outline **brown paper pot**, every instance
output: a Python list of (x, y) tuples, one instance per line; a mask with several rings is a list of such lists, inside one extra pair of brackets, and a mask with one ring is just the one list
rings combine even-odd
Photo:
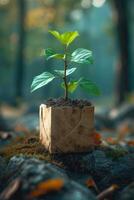
[(40, 107), (40, 138), (41, 142), (50, 153), (68, 153), (85, 152), (90, 150), (94, 143), (93, 141), (94, 127), (94, 107), (92, 106), (86, 106), (82, 108), (76, 107), (67, 106), (63, 107), (45, 107), (47, 106), (43, 103)]

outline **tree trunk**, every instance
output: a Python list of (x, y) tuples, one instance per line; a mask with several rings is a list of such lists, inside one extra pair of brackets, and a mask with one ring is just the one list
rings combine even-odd
[(19, 0), (18, 3), (18, 12), (19, 18), (18, 16), (19, 20), (18, 18), (19, 24), (19, 36), (18, 47), (17, 62), (16, 79), (16, 99), (21, 99), (23, 96), (23, 85), (24, 69), (24, 54), (25, 38), (25, 32), (24, 25), (25, 15), (25, 11), (26, 5), (25, 0)]
[(117, 32), (119, 48), (119, 62), (117, 68), (117, 91), (116, 89), (117, 95), (117, 104), (121, 104), (125, 99), (126, 95), (129, 91), (130, 90), (129, 73), (129, 63), (130, 65), (129, 56), (129, 37), (128, 18), (128, 1), (126, 0), (113, 0), (115, 8), (117, 15)]

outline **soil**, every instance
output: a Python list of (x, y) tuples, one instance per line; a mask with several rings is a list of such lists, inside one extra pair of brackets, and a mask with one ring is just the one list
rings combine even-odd
[(85, 106), (90, 106), (92, 105), (91, 102), (87, 101), (89, 100), (75, 99), (71, 99), (65, 100), (64, 98), (52, 99), (53, 98), (49, 99), (44, 103), (48, 106), (47, 107), (53, 106), (51, 107), (64, 106), (78, 107), (83, 108)]

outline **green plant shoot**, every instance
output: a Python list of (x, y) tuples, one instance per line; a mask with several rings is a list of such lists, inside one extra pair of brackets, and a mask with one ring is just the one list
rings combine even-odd
[(52, 81), (57, 78), (62, 80), (61, 85), (65, 92), (64, 95), (64, 100), (68, 100), (69, 93), (72, 93), (79, 87), (90, 94), (98, 96), (99, 94), (100, 96), (100, 91), (96, 84), (91, 81), (86, 79), (82, 77), (79, 78), (79, 80), (71, 80), (69, 79), (71, 74), (72, 74), (76, 71), (78, 67), (74, 67), (70, 68), (70, 64), (77, 63), (78, 65), (76, 66), (82, 66), (82, 64), (92, 64), (93, 60), (92, 51), (88, 50), (89, 49), (79, 48), (74, 51), (75, 52), (70, 53), (68, 50), (69, 45), (80, 35), (77, 31), (71, 32), (66, 32), (62, 34), (56, 31), (49, 31), (49, 33), (55, 37), (61, 44), (63, 47), (63, 53), (59, 53), (50, 48), (46, 49), (43, 50), (43, 56), (45, 56), (47, 60), (52, 59), (59, 59), (63, 61), (63, 70), (58, 69), (54, 69), (52, 73), (48, 72), (44, 72), (34, 78), (31, 87), (31, 92), (32, 92), (46, 85)]

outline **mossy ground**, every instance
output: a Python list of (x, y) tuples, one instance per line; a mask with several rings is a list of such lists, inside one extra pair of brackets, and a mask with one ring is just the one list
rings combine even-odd
[(37, 134), (33, 136), (34, 135), (28, 134), (29, 135), (25, 136), (18, 137), (15, 139), (8, 145), (1, 149), (0, 150), (0, 155), (8, 159), (9, 159), (13, 156), (21, 155), (30, 156), (38, 157), (39, 159), (48, 160), (46, 161), (51, 161), (51, 156), (46, 150), (43, 145), (39, 142), (39, 136)]
[[(65, 169), (67, 169), (81, 172), (85, 172), (85, 169), (86, 171), (88, 167), (86, 166), (85, 165), (82, 160), (83, 156), (87, 156), (85, 155), (90, 153), (89, 152), (87, 153), (67, 154), (66, 153), (66, 157), (65, 154), (50, 154), (40, 142), (39, 139), (39, 135), (37, 134), (32, 134), (30, 133), (22, 137), (20, 137), (20, 136), (13, 140), (10, 144), (5, 146), (5, 147), (0, 149), (0, 156), (2, 156), (8, 160), (11, 158), (11, 157), (20, 155), (33, 157), (38, 158), (38, 159), (47, 161)], [(104, 151), (107, 157), (111, 157), (111, 159), (115, 160), (127, 154), (129, 152), (124, 151), (121, 147), (121, 149), (115, 148), (114, 149), (104, 148), (98, 146), (97, 148), (91, 150), (91, 152), (95, 150), (96, 149)]]

